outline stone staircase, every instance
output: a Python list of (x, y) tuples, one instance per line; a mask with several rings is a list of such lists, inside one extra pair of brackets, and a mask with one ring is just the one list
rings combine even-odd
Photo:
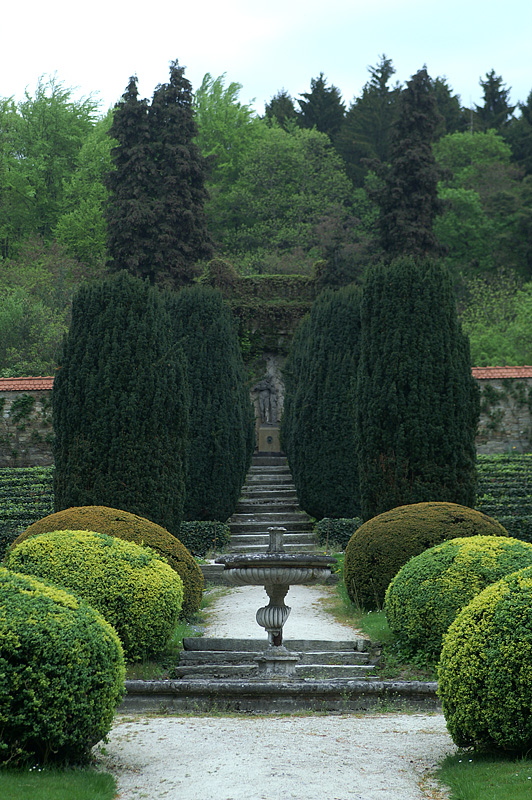
[(252, 464), (243, 487), (241, 497), (234, 514), (229, 521), (231, 536), (228, 551), (248, 554), (265, 552), (268, 545), (268, 527), (283, 527), (287, 530), (284, 535), (284, 547), (286, 552), (312, 552), (317, 548), (311, 519), (300, 509), (292, 477), (285, 456), (279, 455), (258, 455), (253, 456)]
[[(193, 637), (184, 639), (178, 665), (172, 671), (172, 677), (191, 680), (200, 679), (218, 680), (223, 679), (253, 679), (259, 677), (257, 663), (253, 660), (267, 648), (266, 640), (209, 638)], [(359, 638), (352, 640), (342, 641), (300, 640), (285, 640), (284, 645), (288, 651), (300, 654), (301, 658), (296, 667), (294, 679), (326, 680), (335, 679), (349, 679), (365, 677), (375, 669), (375, 654), (371, 654), (368, 649), (369, 643), (366, 639)]]

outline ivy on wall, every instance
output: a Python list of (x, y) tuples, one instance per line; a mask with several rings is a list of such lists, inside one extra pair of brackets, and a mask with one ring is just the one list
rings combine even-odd
[(52, 414), (52, 398), (50, 393), (39, 396), (28, 394), (17, 395), (10, 404), (7, 397), (0, 397), (0, 418), (1, 422), (0, 437), (0, 463), (4, 466), (26, 466), (35, 462), (35, 455), (27, 453), (29, 448), (33, 450), (38, 449), (42, 451), (39, 459), (44, 463), (52, 463), (51, 446), (53, 438), (51, 412)]
[[(532, 445), (532, 432), (530, 422), (532, 418), (532, 387), (525, 381), (521, 381), (514, 379), (502, 378), (498, 387), (489, 382), (481, 386), (481, 418), (479, 430), (479, 441), (484, 442), (494, 438), (501, 439), (507, 437), (515, 440), (515, 428), (519, 429), (519, 437), (516, 441), (521, 449), (529, 449)], [(523, 419), (529, 419), (529, 424), (522, 428)], [(513, 426), (513, 431), (509, 430), (509, 426)]]

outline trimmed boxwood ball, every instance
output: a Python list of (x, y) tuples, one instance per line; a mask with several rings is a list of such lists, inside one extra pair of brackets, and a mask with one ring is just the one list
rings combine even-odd
[(124, 694), (124, 656), (118, 636), (110, 624), (89, 604), (58, 588), (47, 585), (29, 576), (16, 574), (0, 566), (0, 765), (20, 766), (25, 763), (72, 762), (84, 760), (91, 748), (109, 732), (115, 711)]
[(532, 567), (527, 567), (508, 576), (486, 588), (461, 611), (445, 635), (438, 669), (439, 693), (448, 729), (457, 746), (500, 750), (528, 754), (532, 748), (532, 596)]
[(402, 566), (412, 557), (446, 540), (467, 536), (482, 535), (509, 536), (507, 531), (495, 520), (482, 513), (461, 505), (445, 502), (426, 502), (401, 506), (379, 515), (361, 525), (351, 538), (345, 550), (344, 579), (349, 598), (358, 606), (369, 610), (382, 608), (387, 587)]
[(127, 660), (135, 660), (156, 654), (163, 649), (176, 626), (183, 598), (183, 584), (179, 575), (151, 549), (99, 533), (87, 531), (59, 531), (28, 538), (6, 557), (6, 566), (14, 571), (31, 575), (70, 591), (82, 598), (99, 611), (117, 629)]
[(413, 651), (421, 651), (437, 658), (441, 650), (443, 636), (461, 609), (486, 587), (507, 575), (527, 566), (532, 566), (532, 545), (513, 538), (488, 536), (473, 536), (453, 539), (427, 550), (411, 559), (401, 568), (388, 587), (385, 598), (385, 608), (388, 625), (397, 638)]
[(12, 549), (29, 537), (42, 533), (58, 530), (88, 530), (103, 533), (150, 547), (167, 560), (170, 565), (182, 578), (184, 587), (184, 597), (182, 611), (184, 617), (192, 616), (200, 607), (204, 584), (202, 572), (189, 550), (174, 536), (160, 526), (144, 518), (128, 512), (103, 506), (84, 506), (71, 508), (49, 515), (34, 523), (16, 538), (11, 547)]

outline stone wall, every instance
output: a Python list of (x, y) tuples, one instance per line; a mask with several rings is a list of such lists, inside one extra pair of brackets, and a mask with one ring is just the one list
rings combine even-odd
[(481, 391), (481, 413), (477, 443), (477, 452), (483, 454), (510, 453), (532, 453), (532, 374), (531, 377), (509, 377), (487, 378), (478, 380)]
[(51, 396), (51, 388), (23, 390), (10, 390), (0, 386), (0, 467), (47, 466), (53, 464), (52, 446), (53, 438)]
[[(53, 437), (51, 400), (53, 379), (0, 379), (0, 467), (44, 466), (53, 464), (52, 447)], [(481, 388), (481, 414), (476, 452), (483, 454), (532, 452), (532, 368), (474, 368), (473, 373)], [(263, 377), (270, 380), (274, 388), (279, 417), (282, 410), (284, 395), (281, 369), (285, 358), (273, 353), (267, 353), (264, 358)], [(258, 393), (253, 391), (252, 398), (255, 404), (257, 424), (257, 443), (263, 439), (267, 443), (261, 449), (278, 451), (279, 426), (273, 420), (266, 424), (261, 418)]]

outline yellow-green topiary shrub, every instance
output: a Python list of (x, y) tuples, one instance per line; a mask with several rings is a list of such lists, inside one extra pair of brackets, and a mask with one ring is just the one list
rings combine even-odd
[(383, 606), (386, 589), (401, 567), (412, 557), (446, 540), (467, 536), (482, 535), (508, 536), (506, 530), (495, 520), (482, 513), (461, 505), (445, 502), (426, 502), (397, 507), (365, 522), (352, 536), (345, 550), (344, 579), (349, 598), (358, 606), (368, 609), (377, 609)]
[(461, 747), (474, 747), (480, 749), (496, 749), (529, 755), (532, 745), (532, 567), (527, 567), (504, 578), (483, 590), (459, 614), (444, 637), (440, 661), (438, 667), (439, 693), (448, 728), (454, 742)]
[(26, 763), (73, 762), (85, 759), (92, 747), (110, 731), (115, 710), (124, 693), (124, 656), (116, 631), (98, 612), (87, 603), (58, 588), (47, 585), (29, 576), (16, 574), (0, 566), (0, 765), (21, 766)]
[(409, 560), (391, 581), (385, 595), (385, 608), (388, 625), (399, 641), (413, 652), (420, 651), (436, 659), (440, 653), (443, 636), (461, 609), (486, 587), (507, 575), (527, 566), (532, 566), (532, 544), (508, 537), (495, 536), (475, 536), (452, 539), (425, 551)]
[(85, 600), (100, 612), (108, 622), (114, 626), (120, 638), (127, 659), (134, 660), (159, 653), (164, 647), (175, 628), (180, 613), (183, 596), (183, 584), (179, 575), (151, 549), (99, 533), (87, 531), (58, 531), (29, 538), (9, 553), (6, 559), (6, 567), (14, 571), (31, 575), (72, 592)]
[(184, 588), (184, 596), (182, 615), (186, 617), (193, 615), (200, 607), (204, 584), (202, 571), (189, 551), (179, 540), (162, 527), (144, 518), (131, 513), (102, 506), (86, 506), (70, 508), (50, 515), (34, 523), (13, 542), (12, 549), (29, 537), (42, 533), (58, 530), (89, 530), (103, 533), (150, 547), (167, 560), (170, 565), (182, 577)]

